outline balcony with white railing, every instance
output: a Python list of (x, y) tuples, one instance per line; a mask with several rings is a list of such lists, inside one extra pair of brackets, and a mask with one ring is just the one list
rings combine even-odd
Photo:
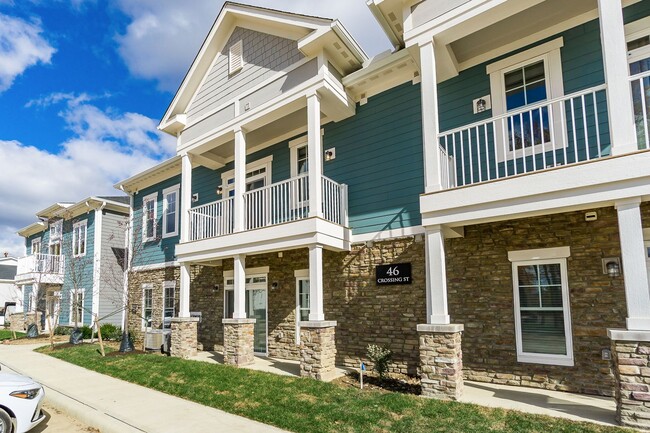
[(24, 257), (18, 259), (17, 266), (16, 283), (35, 283), (62, 284), (65, 270), (65, 257), (61, 255), (54, 255), (38, 253)]
[[(601, 85), (558, 98), (531, 105), (482, 121), (439, 133), (442, 189), (451, 189), (590, 161), (611, 155), (606, 93), (606, 85)], [(647, 149), (650, 135), (647, 103), (650, 99), (650, 71), (630, 78), (637, 132), (638, 150)]]
[[(310, 215), (309, 184), (309, 177), (307, 173), (292, 178), (271, 184), (261, 188), (245, 192), (243, 196), (244, 228), (241, 232), (249, 232), (294, 223), (308, 219)], [(195, 207), (189, 210), (189, 242), (198, 241), (222, 237), (236, 234), (234, 220), (234, 198), (230, 197), (218, 201)], [(321, 180), (321, 188), (322, 198), (321, 202), (322, 220), (338, 226), (345, 226), (347, 218), (347, 186), (337, 183), (322, 175)]]
[(611, 152), (620, 144), (613, 141), (610, 132), (610, 118), (618, 113), (608, 113), (610, 105), (605, 84), (508, 112), (479, 122), (442, 132), (438, 136), (439, 178), (442, 188), (420, 196), (420, 207), (424, 225), (445, 225), (449, 227), (499, 220), (504, 218), (532, 216), (552, 210), (558, 212), (614, 205), (616, 200), (630, 196), (647, 194), (643, 188), (650, 180), (650, 71), (629, 77), (630, 89), (636, 127), (636, 145), (629, 146), (622, 142), (625, 152)]

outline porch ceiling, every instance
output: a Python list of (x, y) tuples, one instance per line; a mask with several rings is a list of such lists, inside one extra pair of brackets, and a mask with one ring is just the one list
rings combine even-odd
[(475, 58), (479, 58), (502, 47), (536, 34), (542, 32), (566, 22), (571, 22), (584, 14), (588, 14), (588, 18), (597, 16), (597, 0), (547, 0), (541, 3), (487, 26), (452, 42), (451, 47), (458, 63), (462, 65)]

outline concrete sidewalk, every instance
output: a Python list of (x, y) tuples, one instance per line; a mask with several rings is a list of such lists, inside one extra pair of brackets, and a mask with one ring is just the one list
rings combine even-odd
[(3, 371), (11, 370), (30, 377), (44, 385), (48, 403), (82, 422), (98, 429), (103, 433), (120, 433), (143, 432), (151, 433), (182, 432), (220, 432), (281, 433), (283, 430), (143, 387), (103, 375), (33, 351), (38, 345), (0, 345), (0, 361)]

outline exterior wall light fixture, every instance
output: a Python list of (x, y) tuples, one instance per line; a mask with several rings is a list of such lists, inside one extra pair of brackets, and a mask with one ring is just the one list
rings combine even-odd
[(610, 257), (608, 258), (602, 258), (602, 264), (603, 274), (606, 274), (613, 278), (617, 277), (621, 275), (621, 267), (620, 258), (616, 257)]
[(274, 281), (271, 285), (271, 289), (274, 290), (276, 290), (278, 288), (279, 284), (277, 281)]
[(222, 195), (223, 193), (223, 186), (219, 185), (216, 189), (216, 194), (218, 195)]

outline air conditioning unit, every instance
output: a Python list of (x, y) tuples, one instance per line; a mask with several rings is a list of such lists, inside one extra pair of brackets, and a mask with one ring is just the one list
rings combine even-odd
[(144, 341), (145, 345), (145, 349), (152, 350), (159, 350), (165, 353), (169, 353), (171, 334), (171, 330), (150, 330), (145, 333), (145, 337)]

